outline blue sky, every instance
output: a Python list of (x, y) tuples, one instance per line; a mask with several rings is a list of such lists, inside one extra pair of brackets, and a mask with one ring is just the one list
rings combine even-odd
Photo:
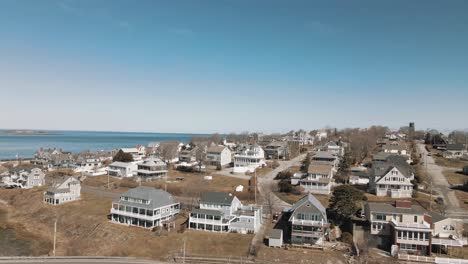
[(2, 0), (0, 6), (0, 128), (173, 132), (228, 132), (257, 131), (274, 132), (300, 128), (309, 129), (325, 127), (359, 127), (380, 124), (396, 128), (415, 120), (417, 128), (467, 128), (468, 70), (468, 1), (285, 1), (281, 0), (147, 1), (64, 0), (44, 1)]

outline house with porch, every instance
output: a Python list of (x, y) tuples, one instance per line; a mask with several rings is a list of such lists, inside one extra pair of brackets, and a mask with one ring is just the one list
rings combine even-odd
[(41, 186), (45, 185), (45, 174), (40, 168), (36, 167), (27, 167), (19, 166), (13, 168), (9, 171), (7, 176), (3, 177), (3, 182), (6, 186), (13, 187), (17, 187), (27, 189)]
[(206, 160), (206, 164), (212, 166), (219, 166), (223, 167), (228, 165), (231, 163), (232, 159), (232, 155), (231, 151), (228, 147), (220, 145), (220, 146), (216, 145), (212, 145), (207, 149)]
[(196, 152), (198, 148), (199, 147), (193, 144), (187, 144), (182, 146), (178, 154), (179, 163), (180, 162), (182, 162), (191, 163), (196, 161)]
[(262, 208), (254, 205), (243, 205), (237, 197), (229, 193), (217, 192), (206, 192), (201, 195), (199, 207), (191, 211), (188, 226), (191, 229), (218, 232), (233, 232), (245, 234), (248, 233), (256, 233), (259, 231), (262, 224)]
[(265, 160), (265, 155), (264, 151), (260, 146), (256, 144), (248, 145), (245, 149), (241, 150), (238, 154), (234, 155), (234, 164), (233, 173), (239, 173), (254, 172), (256, 168), (266, 165)]
[(44, 197), (43, 199), (45, 203), (52, 205), (58, 205), (69, 202), (75, 201), (80, 199), (81, 189), (81, 185), (79, 180), (73, 177), (69, 176), (63, 180), (57, 183), (52, 186), (44, 193)]
[(311, 161), (314, 162), (328, 164), (332, 165), (335, 170), (338, 167), (339, 161), (338, 157), (332, 152), (328, 151), (318, 151), (311, 157)]
[(288, 143), (285, 141), (273, 141), (269, 143), (268, 143), (264, 149), (266, 158), (269, 159), (282, 159), (286, 157), (288, 153)]
[(309, 193), (293, 205), (289, 210), (290, 215), (289, 222), (291, 233), (291, 244), (303, 244), (320, 245), (327, 239), (329, 232), (329, 224), (328, 222), (325, 208), (313, 195)]
[(137, 163), (137, 174), (138, 178), (142, 181), (151, 181), (166, 178), (167, 176), (168, 171), (166, 163), (164, 163), (161, 159), (157, 158), (150, 158), (146, 160), (145, 160), (141, 163)]
[(299, 185), (303, 188), (305, 192), (309, 192), (315, 194), (320, 194), (329, 195), (331, 192), (331, 188), (333, 184), (333, 165), (321, 163), (313, 162), (308, 166), (308, 172), (302, 176), (302, 177), (299, 181)]
[(406, 161), (404, 157), (396, 155), (393, 155), (388, 157), (386, 161), (374, 161), (372, 164), (372, 168), (369, 183), (369, 191), (379, 196), (385, 196), (393, 198), (411, 198), (413, 193), (413, 185), (412, 180), (414, 180), (414, 173), (410, 165)]
[(174, 199), (172, 195), (165, 191), (151, 187), (144, 186), (140, 186), (129, 190), (116, 199), (112, 203), (112, 207), (110, 211), (111, 215), (111, 222), (131, 226), (135, 226), (145, 228), (152, 228), (160, 226), (167, 222), (171, 221), (180, 211), (180, 203)]
[(418, 205), (412, 205), (411, 201), (397, 201), (393, 204), (383, 203), (367, 203), (365, 209), (365, 215), (370, 224), (370, 234), (379, 237), (378, 241), (381, 247), (393, 252), (404, 253), (408, 253), (422, 255), (431, 255), (431, 243), (432, 231), (430, 219), (425, 214), (425, 209)]

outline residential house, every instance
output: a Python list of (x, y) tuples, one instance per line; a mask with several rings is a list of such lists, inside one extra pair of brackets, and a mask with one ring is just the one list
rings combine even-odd
[(253, 144), (248, 146), (243, 150), (238, 153), (239, 154), (234, 155), (234, 164), (233, 173), (239, 173), (254, 172), (256, 168), (261, 167), (265, 165), (265, 155), (264, 151), (261, 147), (256, 144)]
[(138, 168), (137, 164), (129, 162), (119, 162), (117, 161), (112, 163), (108, 166), (107, 173), (107, 174), (111, 176), (124, 177), (132, 177), (136, 175), (137, 173)]
[(421, 206), (411, 204), (411, 201), (396, 201), (394, 205), (385, 203), (367, 203), (365, 210), (366, 217), (370, 224), (370, 231), (371, 235), (375, 235), (380, 237), (379, 242), (380, 246), (386, 248), (392, 247), (392, 253), (396, 251), (400, 253), (407, 253), (423, 255), (430, 255), (431, 251), (431, 241), (432, 232), (430, 218), (426, 216), (425, 211)]
[(372, 166), (371, 175), (369, 181), (369, 191), (376, 194), (378, 196), (387, 196), (393, 198), (411, 198), (413, 191), (413, 185), (411, 181), (414, 180), (414, 173), (410, 165), (406, 161), (404, 157), (396, 155), (393, 155), (388, 157), (386, 161), (373, 161)]
[(451, 159), (458, 158), (460, 158), (467, 154), (467, 151), (464, 145), (462, 144), (447, 144), (447, 148), (446, 149), (443, 153), (443, 157)]
[(381, 147), (382, 151), (386, 153), (396, 154), (406, 156), (410, 156), (410, 152), (408, 151), (408, 147), (405, 141), (392, 141), (386, 144)]
[(180, 203), (174, 199), (172, 195), (162, 190), (151, 187), (144, 186), (140, 186), (129, 190), (116, 199), (112, 203), (112, 207), (110, 211), (111, 215), (111, 222), (132, 226), (136, 226), (146, 228), (154, 228), (172, 220), (172, 218), (180, 212)]
[(204, 192), (201, 197), (199, 208), (193, 210), (190, 214), (188, 227), (192, 229), (208, 231), (221, 232), (256, 233), (259, 231), (262, 224), (262, 208), (254, 205), (244, 206), (239, 199), (231, 194), (219, 192)]
[(196, 154), (198, 147), (192, 144), (186, 144), (188, 145), (183, 145), (180, 150), (178, 155), (179, 161), (180, 162), (182, 162), (191, 163), (196, 161)]
[(167, 176), (168, 171), (166, 163), (164, 163), (161, 159), (157, 158), (153, 158), (145, 160), (141, 163), (137, 164), (137, 175), (141, 181), (150, 181), (158, 179), (166, 178)]
[(353, 185), (367, 185), (369, 182), (370, 177), (369, 172), (366, 167), (352, 167), (350, 171), (351, 173), (349, 177), (349, 183)]
[[(142, 145), (141, 148), (138, 146), (139, 148), (123, 148), (119, 149), (124, 153), (133, 155), (132, 156), (134, 161), (141, 161), (144, 156), (144, 148)], [(143, 148), (143, 152), (142, 153), (142, 147)]]
[(338, 157), (331, 152), (327, 151), (318, 151), (312, 156), (311, 160), (314, 162), (328, 164), (332, 165), (335, 170), (338, 167), (339, 161)]
[(228, 147), (224, 146), (212, 145), (207, 149), (206, 162), (207, 165), (224, 167), (230, 164), (232, 160), (232, 155), (231, 151)]
[(80, 199), (80, 195), (81, 189), (80, 181), (74, 177), (68, 176), (62, 181), (55, 184), (47, 190), (44, 194), (44, 202), (53, 205), (57, 205), (78, 200)]
[(327, 219), (326, 211), (323, 205), (311, 194), (307, 194), (292, 206), (289, 211), (291, 214), (289, 221), (291, 232), (291, 244), (305, 244), (318, 245), (324, 242), (328, 235), (329, 225)]
[(283, 243), (283, 230), (281, 229), (272, 229), (268, 237), (268, 246), (271, 247), (282, 247)]
[(422, 255), (430, 255), (434, 247), (462, 247), (468, 245), (467, 239), (461, 236), (463, 228), (463, 222), (456, 219), (451, 219), (434, 212), (428, 212), (419, 205), (414, 205), (409, 201), (397, 201), (393, 204), (383, 203), (367, 203), (365, 210), (366, 217), (370, 224), (370, 233), (378, 238), (379, 246), (389, 249), (391, 248), (392, 254), (398, 253), (402, 253)]
[(9, 175), (4, 177), (3, 181), (6, 186), (23, 188), (26, 189), (45, 185), (45, 174), (40, 168), (36, 167), (27, 167), (19, 166), (13, 168), (9, 171)]
[(79, 173), (90, 173), (95, 172), (100, 168), (103, 166), (102, 162), (99, 158), (93, 157), (95, 158), (87, 158), (79, 156), (76, 160), (72, 166), (74, 172)]
[(308, 166), (308, 171), (299, 181), (299, 185), (303, 188), (305, 192), (308, 192), (316, 194), (323, 194), (327, 195), (331, 193), (331, 188), (333, 184), (333, 165), (321, 163), (313, 162)]
[(343, 156), (345, 151), (343, 145), (340, 143), (342, 142), (329, 141), (331, 142), (326, 143), (324, 147), (325, 151), (327, 151), (335, 155), (340, 157)]
[(285, 141), (274, 141), (266, 145), (265, 150), (264, 148), (266, 158), (271, 159), (281, 159), (286, 158), (286, 157), (288, 153), (288, 143)]
[(61, 168), (69, 168), (74, 162), (74, 158), (71, 152), (66, 152), (59, 149), (53, 148), (45, 149), (41, 148), (36, 152), (33, 160), (31, 160), (31, 164), (41, 166), (49, 170), (53, 170)]

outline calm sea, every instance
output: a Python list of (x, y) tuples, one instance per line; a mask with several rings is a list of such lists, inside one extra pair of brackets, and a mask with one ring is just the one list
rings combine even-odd
[(86, 150), (110, 150), (123, 147), (133, 147), (138, 144), (147, 146), (149, 142), (172, 140), (176, 140), (184, 143), (189, 142), (192, 136), (196, 136), (200, 134), (157, 133), (141, 133), (119, 132), (105, 132), (71, 131), (47, 131), (47, 134), (30, 134), (32, 135), (10, 133), (4, 130), (0, 130), (0, 160), (11, 159), (15, 159), (17, 154), (22, 159), (32, 158), (35, 152), (40, 148), (60, 148), (65, 151), (78, 152)]

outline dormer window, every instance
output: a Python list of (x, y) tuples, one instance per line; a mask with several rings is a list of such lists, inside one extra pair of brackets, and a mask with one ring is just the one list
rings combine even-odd
[(392, 175), (398, 175), (398, 171), (394, 170), (392, 171)]

